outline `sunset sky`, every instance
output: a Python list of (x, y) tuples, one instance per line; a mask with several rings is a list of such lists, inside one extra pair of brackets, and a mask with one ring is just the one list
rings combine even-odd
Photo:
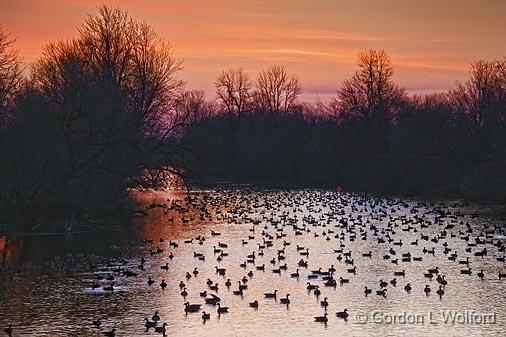
[(384, 49), (391, 55), (396, 70), (395, 79), (412, 93), (434, 92), (451, 88), (456, 81), (466, 78), (469, 63), (479, 59), (492, 60), (506, 55), (506, 1), (435, 0), (425, 1), (371, 0), (367, 1), (321, 0), (259, 0), (239, 1), (155, 0), (110, 2), (81, 0), (0, 0), (0, 23), (17, 39), (16, 47), (27, 62), (35, 60), (40, 54), (42, 46), (48, 41), (75, 36), (79, 26), (87, 14), (94, 11), (102, 3), (117, 5), (128, 10), (133, 18), (148, 21), (165, 40), (172, 42), (176, 55), (184, 58), (184, 71), (181, 76), (188, 82), (189, 88), (206, 90), (212, 98), (214, 78), (222, 69), (238, 65), (244, 66), (253, 76), (262, 67), (272, 64), (285, 64), (291, 72), (297, 73), (302, 81), (306, 97), (325, 96), (334, 93), (343, 79), (350, 77), (355, 68), (355, 56), (360, 49)]

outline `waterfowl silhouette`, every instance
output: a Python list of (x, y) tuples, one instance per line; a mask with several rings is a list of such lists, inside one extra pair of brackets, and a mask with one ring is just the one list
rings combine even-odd
[(205, 321), (209, 319), (210, 319), (210, 314), (205, 312), (204, 310), (202, 314), (202, 319)]
[(157, 322), (155, 321), (150, 322), (148, 318), (143, 319), (145, 320), (145, 324), (144, 325), (147, 330), (151, 328), (153, 328), (157, 326)]
[(229, 309), (228, 307), (221, 307), (220, 303), (218, 303), (217, 306), (218, 306), (217, 311), (218, 314), (225, 313), (227, 313)]
[(155, 332), (163, 335), (164, 337), (166, 333), (166, 329), (167, 323), (164, 322), (162, 326), (158, 327), (154, 327)]
[(329, 314), (325, 313), (324, 314), (323, 316), (318, 316), (314, 317), (314, 320), (317, 322), (322, 322), (326, 323), (328, 320), (327, 315)]
[(265, 298), (276, 298), (277, 290), (276, 291), (275, 289), (273, 293), (264, 293)]
[(105, 332), (103, 332), (103, 335), (107, 337), (115, 337), (116, 335), (116, 328), (112, 328), (112, 330)]
[(348, 316), (347, 309), (344, 309), (344, 311), (338, 312), (336, 312), (336, 316), (340, 318), (342, 318), (346, 320)]
[(287, 294), (285, 298), (281, 298), (280, 301), (281, 304), (289, 304), (290, 302), (289, 298), (290, 294)]
[(255, 301), (249, 303), (249, 306), (254, 308), (258, 308), (259, 304), (260, 303), (256, 300), (253, 300)]
[(12, 324), (9, 324), (5, 329), (4, 327), (4, 331), (6, 335), (10, 337), (11, 336), (12, 336), (13, 329), (12, 328)]

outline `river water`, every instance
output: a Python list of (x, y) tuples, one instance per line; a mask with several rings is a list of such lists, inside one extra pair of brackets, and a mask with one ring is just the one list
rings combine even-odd
[[(116, 336), (161, 336), (151, 328), (146, 333), (144, 317), (150, 319), (157, 310), (162, 322), (167, 322), (166, 334), (180, 336), (366, 336), (377, 335), (400, 336), (506, 336), (506, 277), (499, 280), (499, 273), (506, 273), (504, 262), (505, 226), (504, 215), (487, 208), (455, 202), (429, 202), (372, 198), (351, 194), (317, 190), (284, 191), (244, 189), (193, 191), (190, 204), (184, 193), (159, 192), (137, 195), (134, 199), (140, 212), (129, 224), (100, 228), (96, 231), (66, 235), (20, 237), (8, 242), (0, 236), (1, 269), (0, 284), (0, 327), (13, 326), (13, 336), (103, 336), (103, 332), (116, 328)], [(203, 290), (221, 297), (221, 306), (229, 307), (229, 312), (218, 315), (216, 306), (206, 304), (200, 294)], [(210, 313), (210, 320), (202, 321), (202, 312), (186, 313), (184, 302), (202, 305), (202, 310)], [(320, 270), (326, 273), (330, 267), (337, 286), (325, 286), (324, 274), (312, 273)], [(233, 294), (242, 278), (248, 282), (242, 296)], [(441, 298), (435, 291), (439, 288), (438, 275), (446, 280)], [(317, 296), (306, 288), (308, 283), (319, 286), (321, 294)], [(387, 281), (386, 296), (379, 296), (380, 280)], [(327, 311), (328, 323), (315, 322), (314, 316), (322, 316)], [(219, 285), (215, 292), (205, 283), (209, 279)], [(346, 308), (349, 315), (346, 320), (335, 316)], [(179, 284), (185, 282), (187, 296), (183, 298)], [(98, 318), (103, 321), (100, 330), (91, 323)], [(290, 296), (290, 305), (280, 303), (288, 292)], [(277, 291), (277, 298), (265, 298), (264, 294)], [(226, 269), (224, 277), (216, 273), (216, 267)], [(328, 304), (326, 311), (320, 304), (326, 296)], [(258, 300), (258, 309), (248, 306), (253, 300)], [(255, 260), (241, 266), (254, 252)], [(122, 274), (126, 270), (138, 275), (128, 277)], [(307, 262), (307, 268), (298, 266), (300, 259)], [(167, 284), (166, 290), (159, 287), (163, 278)], [(409, 293), (404, 288), (408, 282), (413, 287)], [(427, 296), (424, 290), (427, 284), (432, 290)], [(146, 283), (149, 277), (156, 282), (150, 286)], [(366, 297), (363, 287), (373, 290)], [(113, 291), (104, 290), (113, 281)], [(437, 268), (431, 279), (428, 270)], [(460, 273), (470, 267), (471, 275)], [(290, 277), (299, 268), (299, 277)], [(232, 286), (226, 287), (227, 279), (231, 280)], [(341, 285), (340, 278), (350, 280)], [(395, 278), (397, 282), (395, 286), (389, 282)], [(483, 269), (483, 280), (478, 276)], [(404, 276), (395, 274), (404, 271)]]

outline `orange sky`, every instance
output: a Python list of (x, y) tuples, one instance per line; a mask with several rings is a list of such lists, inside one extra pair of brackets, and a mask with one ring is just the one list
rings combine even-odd
[(134, 18), (144, 20), (151, 24), (163, 38), (172, 43), (177, 56), (183, 57), (185, 70), (182, 75), (190, 88), (206, 90), (212, 98), (214, 80), (221, 69), (242, 64), (253, 76), (261, 67), (276, 63), (284, 64), (301, 78), (306, 97), (323, 96), (334, 93), (343, 79), (350, 77), (354, 70), (356, 52), (362, 49), (384, 49), (391, 55), (396, 69), (395, 79), (412, 93), (439, 91), (452, 87), (456, 80), (466, 78), (469, 61), (500, 58), (506, 55), (506, 1), (498, 0), (427, 0), (423, 1), (373, 0), (217, 0), (213, 1), (181, 0), (128, 0), (115, 2), (86, 0), (0, 0), (0, 22), (17, 40), (16, 46), (27, 62), (35, 60), (41, 52), (42, 45), (48, 41), (74, 36), (78, 27), (88, 13), (95, 11), (97, 5), (104, 3), (116, 5), (128, 10)]

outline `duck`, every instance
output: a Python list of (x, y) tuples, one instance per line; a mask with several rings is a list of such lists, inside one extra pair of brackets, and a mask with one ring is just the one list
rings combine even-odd
[(346, 320), (348, 316), (347, 309), (344, 309), (344, 310), (340, 312), (336, 312), (336, 317), (342, 318)]
[(286, 294), (286, 297), (285, 298), (281, 298), (280, 301), (281, 304), (289, 304), (290, 302), (289, 298), (290, 294)]
[(326, 323), (328, 320), (327, 316), (329, 315), (326, 313), (325, 312), (323, 316), (318, 316), (314, 317), (314, 320), (317, 322), (322, 322)]

